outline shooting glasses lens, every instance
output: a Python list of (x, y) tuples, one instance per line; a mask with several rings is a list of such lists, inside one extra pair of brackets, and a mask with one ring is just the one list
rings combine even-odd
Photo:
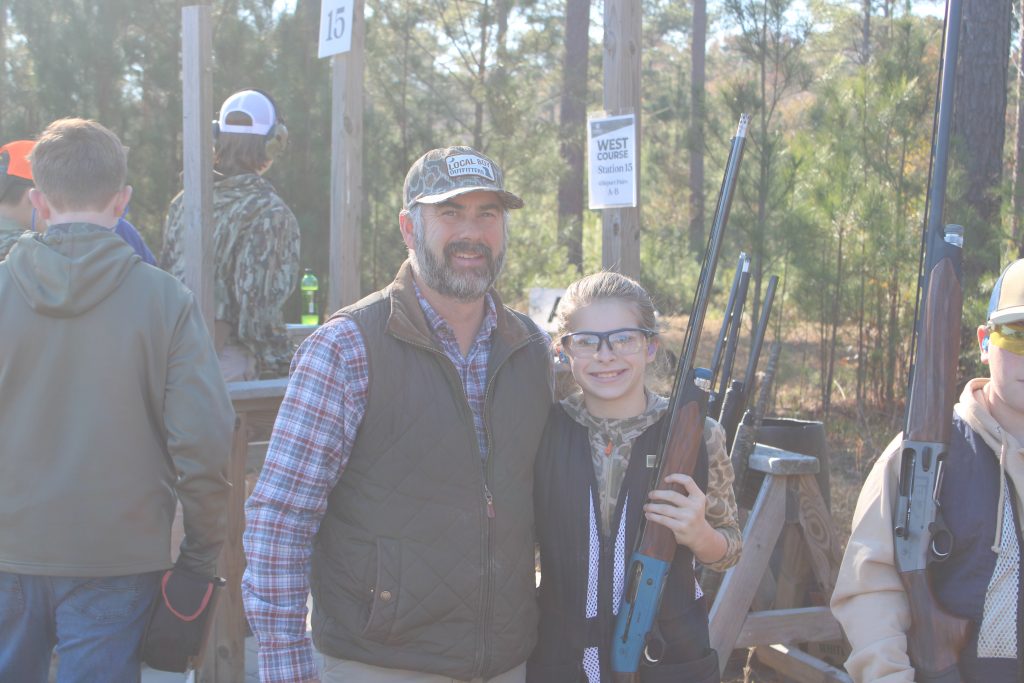
[(640, 328), (622, 328), (605, 332), (594, 332), (584, 331), (567, 334), (561, 338), (562, 347), (572, 355), (579, 358), (589, 358), (598, 354), (603, 343), (607, 343), (609, 350), (614, 353), (621, 355), (628, 355), (636, 353), (642, 349), (646, 341), (655, 334), (652, 330)]
[(1010, 323), (989, 325), (989, 336), (991, 344), (1009, 352), (1019, 355), (1024, 355), (1024, 321)]

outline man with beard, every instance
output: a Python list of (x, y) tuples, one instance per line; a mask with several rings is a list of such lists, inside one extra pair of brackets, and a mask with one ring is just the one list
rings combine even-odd
[[(248, 501), (244, 543), (248, 564), (242, 587), (249, 622), (258, 640), (261, 681), (359, 681), (365, 683), (479, 681), (522, 683), (536, 630), (532, 489), (533, 460), (552, 398), (549, 340), (526, 316), (503, 306), (492, 286), (501, 269), (507, 242), (509, 210), (523, 207), (522, 199), (504, 189), (502, 171), (489, 158), (466, 146), (431, 150), (413, 164), (406, 178), (399, 227), (410, 255), (391, 285), (334, 314), (297, 351), (260, 480)], [(306, 631), (306, 601), (313, 590), (313, 640), (322, 657), (319, 674)]]

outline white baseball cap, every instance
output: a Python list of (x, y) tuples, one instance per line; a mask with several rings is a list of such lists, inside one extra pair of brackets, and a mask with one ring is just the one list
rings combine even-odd
[[(246, 134), (266, 136), (273, 127), (277, 121), (277, 114), (273, 103), (268, 96), (263, 93), (253, 90), (244, 90), (233, 94), (226, 99), (221, 107), (218, 120), (218, 127), (220, 132)], [(246, 114), (251, 120), (252, 124), (226, 124), (227, 115), (236, 112)]]

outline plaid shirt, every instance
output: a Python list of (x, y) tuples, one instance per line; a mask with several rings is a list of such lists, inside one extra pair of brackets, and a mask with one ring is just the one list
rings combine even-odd
[[(327, 509), (327, 499), (344, 470), (366, 409), (369, 381), (367, 351), (361, 333), (352, 318), (342, 316), (323, 325), (300, 346), (291, 365), (290, 380), (275, 423), (266, 459), (258, 483), (246, 503), (246, 525), (243, 542), (248, 563), (241, 586), (248, 620), (259, 644), (259, 673), (262, 682), (302, 682), (319, 680), (310, 639), (306, 635), (306, 610), (313, 538)], [(417, 286), (416, 294), (430, 329), (458, 371), (473, 415), (482, 456), (486, 457), (487, 440), (483, 420), (487, 365), (497, 318), (493, 298), (487, 294), (485, 318), (468, 353), (463, 357), (452, 327), (429, 305)]]

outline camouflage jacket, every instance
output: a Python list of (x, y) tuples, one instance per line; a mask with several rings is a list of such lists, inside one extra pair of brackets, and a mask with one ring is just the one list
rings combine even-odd
[[(581, 393), (577, 392), (560, 401), (567, 413), (577, 422), (589, 430), (592, 460), (599, 489), (598, 493), (602, 530), (606, 536), (610, 534), (610, 521), (616, 508), (619, 491), (629, 463), (633, 441), (668, 412), (667, 398), (648, 392), (648, 408), (638, 416), (622, 419), (593, 417), (587, 410)], [(725, 447), (726, 443), (724, 430), (716, 420), (705, 418), (704, 439), (708, 455), (708, 481), (706, 493), (705, 517), (710, 526), (722, 534), (726, 541), (727, 548), (724, 557), (708, 566), (715, 571), (722, 571), (738, 563), (742, 548), (742, 532), (739, 526), (738, 513), (733, 488), (733, 469)]]
[[(297, 284), (299, 271), (300, 235), (297, 220), (292, 212), (276, 193), (270, 182), (256, 174), (243, 174), (229, 177), (215, 177), (213, 196), (214, 299), (215, 319), (226, 322), (233, 328), (228, 342), (244, 346), (256, 357), (260, 377), (286, 376), (293, 352), (287, 336), (282, 308)], [(166, 219), (160, 265), (178, 279), (185, 279), (183, 200), (180, 192), (171, 202)]]
[(0, 261), (4, 260), (16, 241), (25, 231), (23, 227), (14, 222), (0, 216)]

